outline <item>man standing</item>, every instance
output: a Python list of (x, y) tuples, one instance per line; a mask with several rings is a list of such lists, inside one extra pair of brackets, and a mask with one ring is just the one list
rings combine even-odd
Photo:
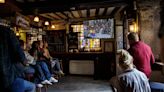
[(139, 41), (139, 37), (138, 37), (137, 33), (132, 32), (128, 35), (129, 45), (130, 43), (130, 48), (128, 49), (129, 53), (133, 56), (134, 60), (133, 62), (137, 69), (144, 73), (147, 77), (148, 78), (150, 78), (151, 74), (151, 63), (152, 65), (155, 61), (153, 54), (150, 47), (148, 45), (141, 41)]
[(23, 72), (24, 65), (26, 65), (26, 59), (23, 51), (20, 46), (19, 42), (14, 33), (11, 29), (3, 26), (0, 26), (0, 92), (35, 92), (35, 85), (32, 83), (25, 80), (20, 76)]

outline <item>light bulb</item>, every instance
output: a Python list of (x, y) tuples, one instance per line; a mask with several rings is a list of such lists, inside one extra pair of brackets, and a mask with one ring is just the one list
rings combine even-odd
[(55, 25), (52, 25), (51, 28), (54, 29), (55, 27)]
[(19, 32), (16, 32), (16, 36), (20, 36)]
[(48, 21), (47, 21), (45, 21), (45, 25), (47, 25), (48, 27), (49, 23)]
[(5, 0), (0, 0), (0, 3), (5, 3)]
[(35, 22), (39, 22), (39, 17), (37, 15), (34, 19)]
[(129, 28), (130, 31), (133, 32), (135, 28), (134, 29), (134, 25), (130, 25)]

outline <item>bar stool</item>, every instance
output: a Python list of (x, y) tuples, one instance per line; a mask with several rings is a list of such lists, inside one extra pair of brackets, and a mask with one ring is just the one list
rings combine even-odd
[(48, 92), (47, 89), (48, 91), (48, 86), (50, 85), (45, 85), (41, 88), (36, 88), (36, 92)]

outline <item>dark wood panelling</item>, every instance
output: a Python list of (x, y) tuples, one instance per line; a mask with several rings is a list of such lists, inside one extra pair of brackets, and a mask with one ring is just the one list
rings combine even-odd
[(40, 10), (39, 11), (39, 13), (44, 13), (57, 12), (70, 11), (70, 8), (73, 7), (76, 9), (74, 10), (80, 10), (89, 9), (100, 8), (113, 7), (117, 7), (124, 6), (128, 5), (128, 1), (131, 1), (129, 0), (107, 0), (109, 1), (103, 0), (58, 0), (60, 1), (52, 0), (38, 0), (40, 1), (35, 0), (37, 1), (33, 2), (26, 1), (26, 3), (16, 2), (18, 6), (22, 9), (23, 9), (23, 14), (33, 14), (33, 10), (36, 9)]
[(109, 8), (105, 8), (103, 14), (101, 15), (105, 16), (107, 12), (107, 9)]
[(87, 9), (87, 17), (90, 17), (90, 11), (91, 10)]

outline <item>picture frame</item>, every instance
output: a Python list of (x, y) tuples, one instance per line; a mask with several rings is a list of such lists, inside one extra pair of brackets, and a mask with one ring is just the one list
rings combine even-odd
[(114, 52), (114, 42), (110, 41), (104, 41), (104, 52)]

